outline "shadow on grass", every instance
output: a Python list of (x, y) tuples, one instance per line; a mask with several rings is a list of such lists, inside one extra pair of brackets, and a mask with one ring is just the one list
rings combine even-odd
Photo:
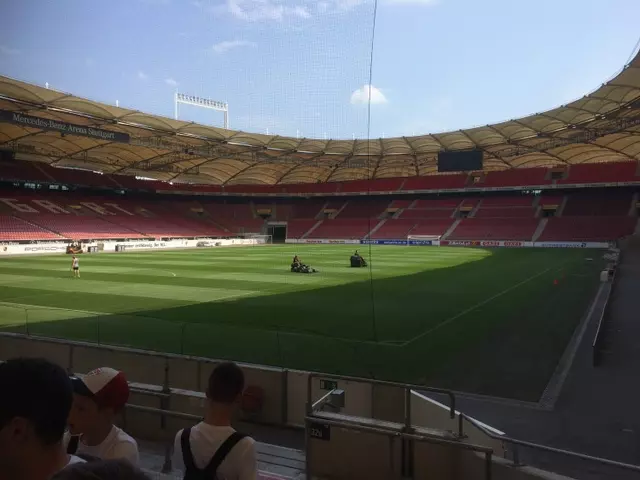
[(534, 401), (538, 400), (577, 324), (584, 314), (598, 286), (599, 262), (584, 263), (584, 251), (529, 250), (527, 256), (518, 250), (498, 250), (480, 260), (448, 268), (429, 270), (405, 276), (367, 280), (317, 289), (196, 304), (158, 310), (145, 310), (127, 314), (88, 315), (81, 312), (43, 307), (15, 309), (16, 322), (3, 329), (36, 335), (140, 348), (157, 351), (235, 360), (244, 362), (425, 384), (463, 391)]

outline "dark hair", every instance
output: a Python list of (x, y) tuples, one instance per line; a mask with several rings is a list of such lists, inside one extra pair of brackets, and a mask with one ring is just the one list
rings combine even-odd
[(226, 362), (218, 365), (211, 374), (208, 382), (207, 397), (213, 401), (223, 403), (233, 403), (244, 389), (244, 375), (241, 369), (234, 363), (230, 362)]
[(150, 480), (150, 478), (141, 470), (125, 460), (118, 459), (116, 460), (99, 460), (90, 462), (73, 464), (66, 467), (52, 477), (52, 480)]
[(65, 430), (68, 417), (72, 403), (72, 391), (71, 382), (65, 370), (59, 366), (45, 359), (31, 358), (15, 358), (0, 364), (0, 429), (16, 417), (22, 417), (31, 422), (37, 435), (44, 445), (51, 445), (61, 441)]

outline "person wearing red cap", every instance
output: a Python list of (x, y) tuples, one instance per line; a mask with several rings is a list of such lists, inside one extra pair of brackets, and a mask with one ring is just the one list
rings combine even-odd
[(68, 453), (89, 456), (104, 459), (124, 459), (136, 466), (139, 461), (138, 447), (135, 440), (121, 429), (114, 425), (115, 417), (124, 407), (129, 397), (129, 389), (127, 381), (123, 373), (108, 367), (104, 367), (92, 371), (82, 377), (72, 377), (73, 395), (73, 402), (68, 421), (68, 431), (65, 435), (65, 443)]

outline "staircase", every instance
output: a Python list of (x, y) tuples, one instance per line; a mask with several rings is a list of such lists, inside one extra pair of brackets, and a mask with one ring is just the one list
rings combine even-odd
[(25, 218), (16, 215), (12, 215), (13, 217), (18, 219), (32, 226), (37, 227), (37, 228), (54, 234), (60, 236), (60, 238), (67, 238), (58, 232), (49, 229), (35, 223), (31, 222)]
[(546, 217), (541, 219), (532, 237), (531, 241), (536, 242), (542, 234), (548, 222), (548, 217), (547, 219)]
[(300, 238), (303, 239), (307, 238), (308, 236), (309, 235), (322, 224), (323, 220), (318, 220), (307, 232), (303, 234)]
[(563, 198), (563, 199), (560, 205), (556, 211), (555, 216), (560, 217), (561, 217), (564, 210), (566, 206), (568, 199), (568, 195), (564, 195)]
[(349, 201), (345, 202), (339, 210), (331, 217), (332, 219), (337, 218), (340, 214), (346, 207), (348, 203), (348, 202)]
[(634, 216), (636, 215), (637, 207), (636, 207), (638, 200), (640, 196), (638, 192), (637, 192), (633, 194), (632, 199), (632, 200), (628, 214), (630, 216)]
[(454, 221), (454, 222), (444, 234), (441, 238), (442, 240), (446, 240), (453, 232), (462, 220), (463, 219), (458, 219)]
[(377, 225), (371, 229), (371, 231), (363, 238), (367, 239), (369, 238), (386, 223), (387, 219), (382, 219), (384, 220), (379, 221)]
[(478, 211), (482, 204), (483, 201), (482, 197), (479, 202), (476, 205), (469, 213), (468, 217), (471, 218), (475, 217), (476, 212)]

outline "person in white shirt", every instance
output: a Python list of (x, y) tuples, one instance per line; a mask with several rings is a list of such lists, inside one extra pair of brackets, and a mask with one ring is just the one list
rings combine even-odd
[(73, 256), (72, 261), (72, 269), (74, 277), (75, 278), (80, 278), (79, 261), (79, 259), (75, 256)]
[(72, 402), (72, 386), (67, 374), (63, 368), (44, 359), (26, 358), (9, 359), (0, 365), (0, 480), (47, 480), (55, 473), (66, 467), (70, 459), (63, 444), (63, 435)]
[(72, 376), (73, 394), (73, 402), (68, 421), (68, 431), (65, 435), (64, 440), (68, 454), (86, 455), (103, 459), (124, 459), (137, 466), (139, 460), (139, 455), (137, 443), (134, 439), (121, 429), (114, 425), (115, 415), (124, 408), (129, 396), (129, 389), (127, 381), (123, 373), (113, 369), (105, 367), (94, 370), (81, 378)]
[(244, 387), (244, 376), (242, 371), (235, 363), (222, 363), (215, 368), (209, 378), (207, 391), (206, 410), (204, 420), (191, 428), (179, 431), (175, 437), (174, 446), (173, 465), (184, 472), (187, 480), (192, 472), (206, 471), (206, 478), (213, 480), (257, 480), (257, 463), (255, 442), (251, 437), (240, 434), (232, 428), (231, 421), (235, 407), (241, 398)]

